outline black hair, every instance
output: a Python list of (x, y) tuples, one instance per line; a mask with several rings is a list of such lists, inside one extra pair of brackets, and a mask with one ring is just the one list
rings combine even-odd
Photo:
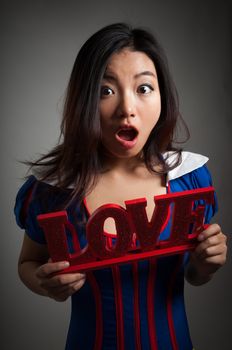
[[(145, 53), (153, 62), (156, 69), (161, 97), (161, 114), (146, 143), (143, 150), (144, 161), (149, 171), (154, 171), (154, 164), (159, 164), (162, 173), (169, 171), (170, 167), (163, 156), (164, 152), (173, 151), (177, 153), (176, 161), (172, 165), (172, 169), (180, 162), (181, 151), (173, 146), (175, 130), (178, 121), (182, 121), (179, 111), (178, 95), (170, 73), (165, 52), (153, 34), (145, 28), (133, 28), (129, 25), (124, 23), (115, 23), (102, 28), (90, 37), (81, 48), (76, 58), (71, 74), (67, 90), (61, 127), (61, 134), (59, 143), (53, 150), (36, 161), (29, 164), (36, 168), (43, 180), (55, 180), (58, 187), (66, 188), (72, 184), (73, 186), (72, 198), (81, 201), (96, 180), (102, 169), (101, 134), (99, 106), (101, 82), (110, 58), (113, 54), (125, 48)], [(188, 133), (185, 123), (185, 128)]]

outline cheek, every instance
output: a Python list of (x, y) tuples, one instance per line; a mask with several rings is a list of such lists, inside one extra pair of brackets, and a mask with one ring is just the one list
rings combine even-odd
[(103, 114), (100, 118), (101, 136), (102, 142), (109, 142), (109, 141), (112, 137), (112, 126), (108, 117), (107, 119)]
[(156, 104), (155, 115), (155, 122), (157, 122), (160, 116), (161, 112), (161, 99), (160, 94), (158, 100)]
[(106, 124), (108, 119), (109, 119), (109, 115), (108, 108), (105, 108), (107, 107), (103, 104), (104, 105), (100, 105), (99, 112), (101, 126), (105, 125)]
[(101, 115), (100, 120), (101, 129), (103, 133), (106, 132), (106, 131), (111, 129), (111, 124), (109, 118), (104, 118), (106, 117), (102, 116)]
[(159, 117), (160, 114), (161, 112), (161, 97), (159, 93), (158, 96), (157, 95), (155, 103), (156, 109), (155, 107), (156, 111), (156, 115), (157, 113)]
[(105, 111), (100, 111), (100, 123), (102, 131), (109, 129), (110, 129), (111, 123), (111, 118), (109, 114), (104, 112)]
[(150, 125), (153, 124), (153, 125), (156, 124), (160, 116), (161, 112), (161, 104), (159, 99), (154, 105), (154, 103), (149, 106), (146, 111), (145, 117), (148, 118), (149, 118), (150, 124)]

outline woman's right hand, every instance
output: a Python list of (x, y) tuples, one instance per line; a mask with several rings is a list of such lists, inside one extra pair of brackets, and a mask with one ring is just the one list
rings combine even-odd
[(51, 262), (49, 259), (48, 263), (44, 264), (37, 268), (36, 272), (36, 278), (38, 279), (40, 286), (44, 290), (46, 295), (51, 298), (57, 301), (64, 301), (73, 294), (81, 288), (85, 282), (86, 278), (86, 274), (80, 273), (67, 273), (55, 274), (58, 272), (68, 267), (69, 267), (69, 262), (65, 261), (59, 262)]

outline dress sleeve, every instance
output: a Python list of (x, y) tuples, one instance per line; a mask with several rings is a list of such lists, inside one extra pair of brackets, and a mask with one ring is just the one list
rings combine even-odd
[(43, 231), (39, 226), (37, 222), (37, 217), (41, 212), (41, 205), (38, 196), (39, 192), (38, 181), (32, 174), (22, 186), (19, 190), (17, 194), (14, 208), (14, 212), (16, 220), (16, 222), (20, 228), (25, 230), (27, 235), (33, 240), (41, 244), (45, 244), (46, 242)]
[[(189, 190), (209, 187), (213, 186), (212, 181), (211, 175), (206, 165), (204, 165), (178, 178), (171, 181), (170, 182), (171, 189), (173, 192)], [(205, 224), (209, 224), (213, 216), (214, 216), (218, 209), (217, 198), (215, 193), (214, 195), (214, 200), (213, 204), (206, 204), (202, 201), (195, 202), (195, 206), (200, 205), (205, 205)], [(189, 258), (189, 251), (184, 254), (183, 266), (187, 265)]]
[[(206, 165), (205, 165), (190, 173), (191, 181), (192, 183), (194, 188), (201, 188), (213, 186), (212, 182), (212, 178), (210, 173)], [(205, 218), (205, 222), (206, 224), (210, 223), (211, 218), (213, 217), (218, 210), (218, 204), (216, 194), (215, 192), (214, 197), (214, 203), (212, 204), (206, 204)]]

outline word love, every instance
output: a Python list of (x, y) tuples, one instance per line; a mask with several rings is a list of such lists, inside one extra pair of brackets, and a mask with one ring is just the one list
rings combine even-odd
[[(147, 219), (146, 208), (147, 202), (145, 198), (125, 201), (125, 205), (126, 209), (116, 204), (107, 204), (100, 207), (91, 215), (86, 225), (86, 235), (87, 243), (85, 247), (81, 249), (78, 239), (78, 235), (74, 227), (68, 220), (66, 211), (55, 212), (46, 214), (42, 214), (37, 217), (39, 224), (44, 231), (52, 261), (59, 261), (68, 260), (71, 266), (61, 272), (83, 271), (146, 259), (156, 256), (161, 256), (180, 253), (194, 248), (196, 244), (196, 237), (203, 230), (204, 226), (205, 206), (214, 202), (214, 190), (211, 186), (207, 188), (192, 190), (157, 196), (154, 197), (155, 205), (152, 217), (150, 221)], [(104, 223), (109, 217), (114, 219), (117, 233), (113, 240), (113, 244), (108, 245), (104, 229)], [(171, 226), (169, 238), (166, 240), (160, 240), (159, 237), (168, 220), (171, 220)], [(66, 234), (67, 230), (72, 238), (72, 252), (70, 252)]]

